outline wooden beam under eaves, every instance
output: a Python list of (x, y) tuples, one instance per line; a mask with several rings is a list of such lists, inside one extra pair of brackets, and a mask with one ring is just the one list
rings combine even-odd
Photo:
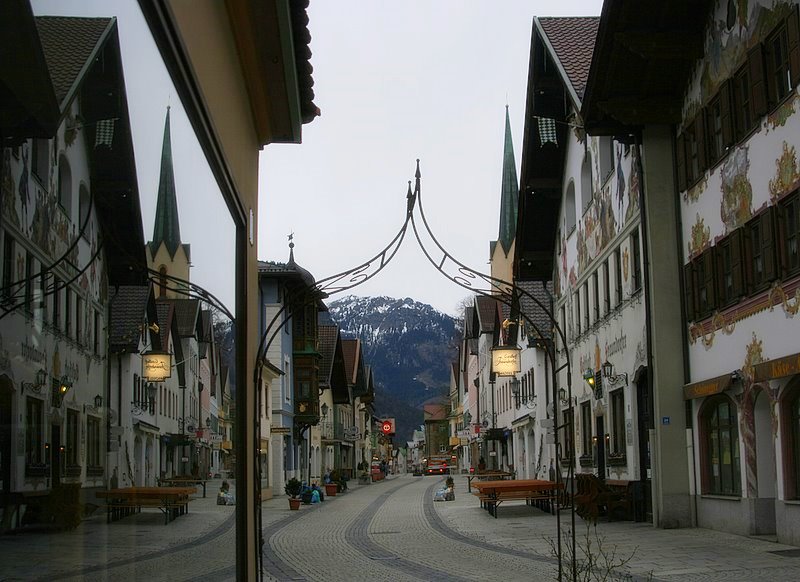
[(694, 61), (703, 55), (703, 36), (693, 32), (679, 31), (623, 31), (614, 33), (614, 42), (645, 59), (674, 60)]
[(602, 101), (597, 104), (598, 108), (625, 126), (637, 126), (649, 124), (678, 123), (681, 118), (680, 102), (678, 98), (667, 96), (641, 98), (637, 97), (617, 97)]

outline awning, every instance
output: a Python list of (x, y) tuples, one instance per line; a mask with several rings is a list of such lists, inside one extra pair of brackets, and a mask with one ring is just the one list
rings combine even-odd
[(514, 427), (531, 422), (532, 422), (536, 419), (529, 413), (511, 422), (511, 426)]
[(754, 368), (754, 382), (759, 382), (800, 374), (800, 353), (757, 364)]
[(149, 432), (158, 435), (161, 433), (159, 427), (144, 421), (139, 420), (134, 422), (134, 428), (140, 430), (144, 432)]
[(730, 385), (731, 381), (731, 373), (706, 380), (685, 385), (684, 388), (684, 400), (689, 400), (709, 396), (720, 393), (727, 389)]

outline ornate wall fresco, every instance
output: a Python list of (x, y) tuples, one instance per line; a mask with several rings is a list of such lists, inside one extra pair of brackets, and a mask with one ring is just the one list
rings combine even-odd
[(722, 193), (720, 209), (720, 215), (723, 223), (729, 231), (741, 226), (751, 218), (753, 214), (752, 204), (753, 200), (753, 189), (748, 174), (750, 163), (748, 155), (749, 147), (743, 146), (736, 149), (723, 164), (720, 171), (721, 177), (721, 189)]
[(781, 156), (775, 162), (776, 170), (776, 174), (769, 182), (770, 201), (774, 204), (778, 199), (796, 189), (800, 183), (800, 172), (798, 169), (795, 146), (783, 141), (783, 148)]
[(584, 215), (582, 221), (578, 224), (577, 237), (578, 271), (581, 275), (590, 263), (601, 253), (618, 232), (617, 223), (611, 198), (611, 180), (600, 191)]
[[(639, 156), (637, 147), (631, 147), (631, 163), (630, 178), (627, 191), (628, 203), (627, 208), (625, 213), (624, 224), (628, 224), (630, 220), (638, 217), (639, 211), (640, 180), (639, 169)], [(618, 164), (621, 165), (621, 161), (618, 156)], [(623, 149), (620, 146), (620, 151)]]
[(683, 201), (689, 203), (689, 202), (694, 203), (699, 201), (702, 195), (706, 190), (708, 186), (709, 174), (705, 174), (698, 182), (683, 193)]
[(765, 133), (768, 134), (772, 130), (785, 126), (786, 122), (796, 113), (796, 104), (800, 98), (796, 93), (792, 97), (783, 102), (777, 109), (768, 115), (765, 127)]
[(697, 212), (695, 224), (692, 227), (692, 235), (687, 244), (690, 257), (693, 258), (710, 246), (710, 228), (704, 224), (704, 219)]

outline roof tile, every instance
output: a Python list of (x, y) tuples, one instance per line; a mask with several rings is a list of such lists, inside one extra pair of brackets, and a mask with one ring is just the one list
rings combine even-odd
[(547, 37), (555, 52), (555, 57), (559, 60), (579, 98), (583, 99), (592, 59), (595, 41), (599, 24), (599, 17), (546, 17), (538, 19), (542, 29)]

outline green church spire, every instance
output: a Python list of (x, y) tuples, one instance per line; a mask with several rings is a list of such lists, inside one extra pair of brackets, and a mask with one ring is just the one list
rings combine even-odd
[(163, 241), (168, 251), (173, 258), (181, 243), (173, 166), (172, 159), (170, 129), (170, 110), (168, 105), (163, 139), (160, 175), (155, 221), (152, 241), (149, 243), (153, 257)]
[(498, 240), (506, 254), (510, 251), (512, 243), (515, 237), (517, 223), (519, 192), (519, 188), (516, 170), (509, 116), (508, 105), (506, 105), (505, 130), (505, 137), (503, 161), (502, 183), (499, 230)]

